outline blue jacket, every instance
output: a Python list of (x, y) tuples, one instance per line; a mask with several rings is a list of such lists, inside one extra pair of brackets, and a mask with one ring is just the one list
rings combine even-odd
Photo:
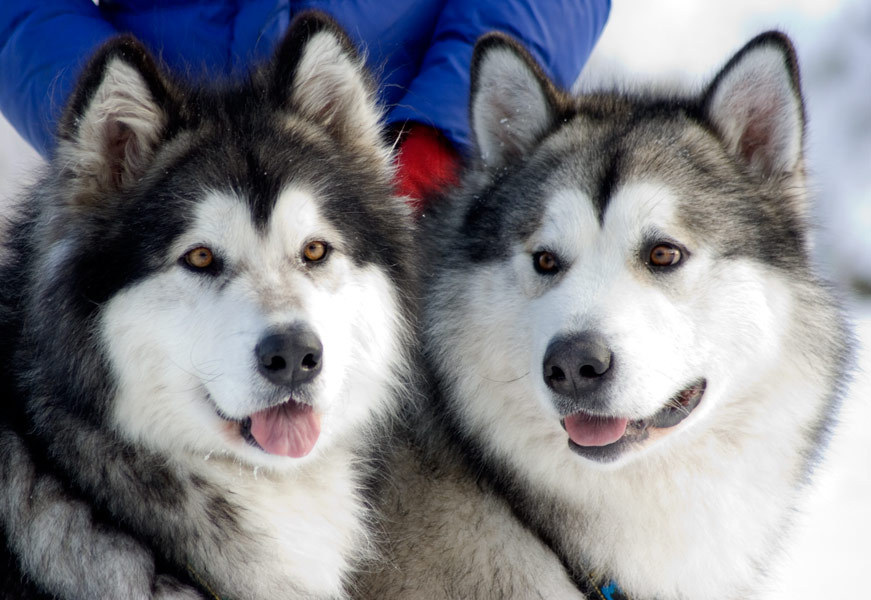
[(437, 127), (463, 151), (469, 145), (468, 112), (469, 65), (474, 41), (486, 31), (500, 30), (520, 38), (554, 79), (567, 88), (576, 79), (607, 19), (611, 0), (247, 0), (101, 0), (98, 7), (90, 0), (0, 0), (0, 109), (21, 135), (45, 156), (51, 152), (56, 121), (86, 59), (107, 38), (122, 31), (135, 34), (175, 72), (197, 75), (237, 73), (266, 58), (296, 13), (314, 7), (331, 14), (367, 54), (367, 63), (380, 80), (380, 95), (388, 110), (388, 123), (413, 120)]

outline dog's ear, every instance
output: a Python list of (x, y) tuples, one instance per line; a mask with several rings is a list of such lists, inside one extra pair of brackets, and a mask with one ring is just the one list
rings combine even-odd
[(720, 135), (728, 151), (754, 172), (766, 178), (800, 175), (803, 169), (803, 154), (805, 119), (796, 54), (788, 37), (778, 32), (766, 32), (753, 39), (731, 59), (715, 78), (703, 98), (706, 115)]
[(480, 158), (487, 167), (499, 167), (527, 153), (555, 123), (560, 111), (561, 95), (530, 54), (515, 40), (504, 34), (494, 32), (482, 36), (475, 46), (471, 67), (470, 119), (475, 142), (476, 158)]
[(272, 64), (271, 95), (279, 107), (323, 127), (343, 143), (382, 150), (384, 160), (389, 162), (389, 152), (381, 135), (381, 112), (375, 100), (375, 86), (353, 44), (338, 24), (325, 14), (315, 11), (301, 13), (294, 21), (276, 51)]
[(153, 154), (154, 149), (167, 126), (173, 101), (170, 86), (143, 45), (131, 36), (121, 36), (108, 42), (98, 50), (85, 69), (61, 119), (59, 131), (58, 158), (72, 174), (81, 191), (112, 191), (141, 176)]

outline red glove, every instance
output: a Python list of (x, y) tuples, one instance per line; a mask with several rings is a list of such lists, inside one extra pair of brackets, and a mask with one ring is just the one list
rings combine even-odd
[(396, 186), (397, 192), (410, 198), (409, 204), (419, 213), (425, 208), (427, 200), (444, 188), (458, 183), (459, 154), (445, 137), (437, 129), (418, 123), (411, 123), (405, 134), (396, 159)]

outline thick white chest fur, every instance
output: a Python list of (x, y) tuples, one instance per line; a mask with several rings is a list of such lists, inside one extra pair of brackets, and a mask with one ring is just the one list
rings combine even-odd
[(240, 546), (227, 555), (244, 556), (247, 564), (219, 564), (223, 557), (219, 555), (209, 568), (210, 576), (227, 578), (221, 587), (244, 588), (247, 596), (257, 598), (286, 597), (290, 588), (315, 597), (344, 597), (343, 580), (352, 564), (366, 549), (363, 507), (352, 465), (354, 458), (350, 452), (337, 447), (324, 455), (323, 460), (291, 473), (277, 474), (214, 457), (199, 459), (198, 472), (217, 487), (228, 491), (225, 497), (238, 511), (240, 533), (232, 538)]

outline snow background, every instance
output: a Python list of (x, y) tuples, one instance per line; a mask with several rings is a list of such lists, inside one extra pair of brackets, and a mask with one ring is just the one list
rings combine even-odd
[[(871, 4), (865, 0), (657, 0), (614, 0), (610, 21), (579, 83), (584, 88), (599, 82), (668, 81), (700, 88), (751, 36), (773, 27), (788, 33), (797, 45), (809, 118), (808, 131), (808, 162), (815, 191), (819, 258), (848, 296), (859, 344), (858, 368), (827, 458), (818, 469), (813, 486), (796, 520), (796, 527), (784, 543), (786, 553), (772, 562), (773, 575), (766, 585), (765, 600), (871, 597), (864, 577), (871, 564), (871, 436), (864, 427), (871, 421), (871, 246)], [(0, 208), (34, 178), (41, 159), (0, 116)]]

